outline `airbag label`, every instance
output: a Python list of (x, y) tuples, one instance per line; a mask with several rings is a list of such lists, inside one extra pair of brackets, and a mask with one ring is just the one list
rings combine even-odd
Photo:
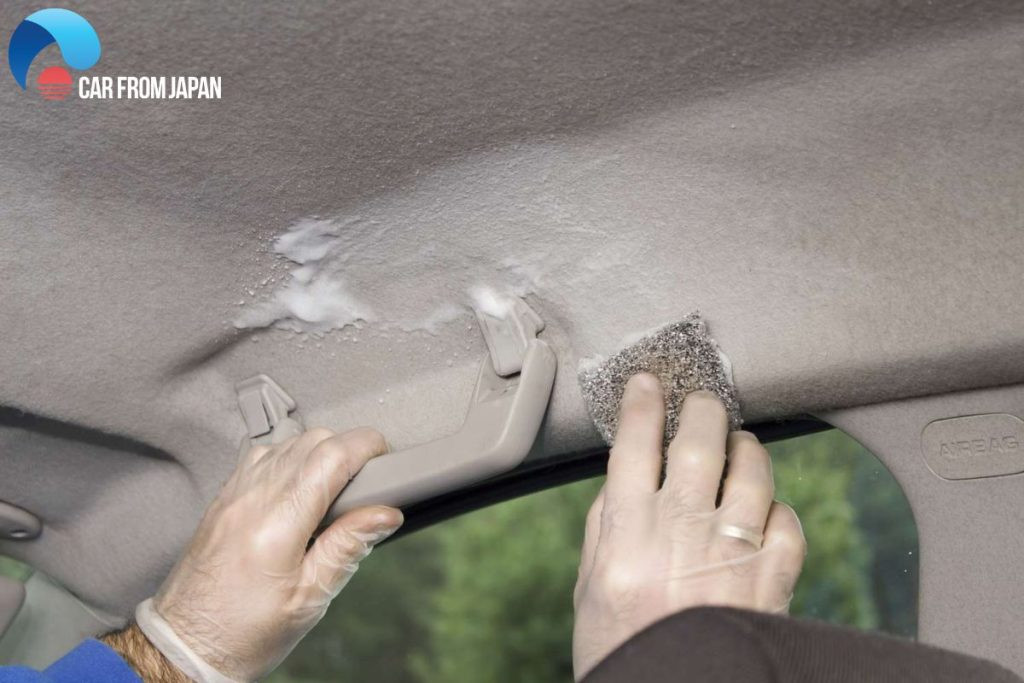
[(922, 453), (929, 468), (937, 475), (946, 479), (968, 479), (1006, 475), (1024, 472), (1024, 421), (1013, 415), (999, 413), (950, 418), (934, 421), (928, 424), (922, 432)]

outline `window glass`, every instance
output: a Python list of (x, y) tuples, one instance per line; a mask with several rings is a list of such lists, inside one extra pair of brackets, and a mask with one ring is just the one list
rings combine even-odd
[(918, 556), (917, 528), (904, 492), (885, 466), (872, 454), (842, 432), (833, 430), (827, 432), (770, 444), (777, 488), (776, 497), (792, 506), (800, 517), (808, 544), (808, 557), (791, 606), (791, 613), (865, 629), (879, 629), (899, 636), (915, 637), (917, 630)]
[[(575, 581), (585, 514), (602, 481), (589, 480), (506, 502), (418, 532), (374, 551), (317, 628), (269, 679), (272, 683), (315, 683), (342, 680), (374, 680), (402, 683), (518, 682), (551, 683), (571, 680), (572, 587)], [(916, 634), (917, 530), (901, 489), (882, 464), (850, 438), (835, 430), (771, 444), (779, 499), (795, 507), (802, 521), (810, 552), (790, 612), (862, 628), (878, 628), (904, 637)]]
[(13, 559), (4, 556), (0, 556), (0, 577), (12, 578), (21, 581), (26, 580), (31, 572), (30, 568), (26, 565)]

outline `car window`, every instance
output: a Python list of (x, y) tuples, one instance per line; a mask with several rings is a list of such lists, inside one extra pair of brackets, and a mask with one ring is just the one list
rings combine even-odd
[(908, 501), (887, 468), (872, 454), (842, 432), (834, 430), (768, 445), (773, 457), (778, 498), (798, 511), (808, 543), (808, 557), (791, 606), (791, 613), (866, 629), (878, 629), (900, 636), (915, 637), (917, 632), (918, 554), (917, 530)]
[[(397, 683), (454, 683), (476, 681), (553, 683), (571, 680), (572, 587), (575, 581), (585, 514), (602, 481), (588, 480), (499, 504), (410, 535), (378, 549), (368, 558), (320, 624), (268, 680), (274, 683), (315, 683), (342, 680), (376, 680)], [(791, 607), (791, 613), (867, 629), (880, 629), (903, 637), (916, 635), (917, 564), (917, 530), (902, 490), (879, 460), (837, 429), (768, 445), (774, 461), (778, 498), (792, 505), (800, 515), (808, 541), (809, 555)]]
[(0, 577), (12, 578), (21, 581), (25, 581), (31, 573), (31, 569), (26, 565), (13, 559), (4, 556), (0, 556)]

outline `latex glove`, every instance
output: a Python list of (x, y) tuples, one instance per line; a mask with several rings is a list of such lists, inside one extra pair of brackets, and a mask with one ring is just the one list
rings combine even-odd
[(310, 539), (338, 494), (368, 460), (387, 451), (387, 445), (380, 433), (366, 428), (339, 434), (316, 428), (273, 446), (255, 446), (242, 455), (237, 468), (205, 514), (188, 548), (147, 609), (156, 611), (156, 618), (139, 618), (139, 627), (170, 660), (200, 680), (252, 681), (273, 670), (316, 623), (374, 545), (393, 533), (403, 522), (401, 511), (381, 505), (354, 509), (337, 518), (309, 547)]
[[(622, 401), (618, 432), (609, 459), (607, 481), (588, 514), (580, 570), (574, 598), (576, 616), (573, 640), (574, 671), (578, 681), (606, 656), (639, 631), (666, 616), (699, 605), (717, 605), (786, 613), (807, 550), (799, 520), (789, 507), (773, 501), (774, 489), (769, 455), (751, 433), (728, 431), (726, 412), (715, 394), (697, 391), (686, 398), (680, 414), (679, 429), (668, 450), (664, 483), (661, 483), (665, 410), (661, 387), (654, 375), (642, 374), (630, 379)], [(727, 454), (729, 466), (720, 505), (715, 505)]]

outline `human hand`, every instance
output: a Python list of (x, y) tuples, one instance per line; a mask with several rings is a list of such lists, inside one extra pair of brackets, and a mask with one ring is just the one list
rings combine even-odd
[[(665, 409), (661, 387), (654, 375), (642, 374), (629, 379), (622, 401), (618, 431), (609, 459), (607, 481), (588, 513), (580, 570), (574, 596), (573, 662), (577, 681), (631, 636), (662, 618), (696, 605), (716, 605), (786, 613), (807, 550), (798, 518), (790, 507), (773, 501), (774, 491), (770, 458), (755, 436), (747, 432), (728, 432), (727, 414), (716, 395), (698, 391), (686, 397), (680, 415), (678, 432), (668, 449), (664, 484), (661, 480)], [(723, 485), (720, 506), (715, 503), (728, 453), (729, 470)]]
[(253, 681), (275, 668), (324, 614), (331, 601), (346, 584), (373, 546), (396, 531), (403, 521), (400, 510), (379, 505), (353, 509), (337, 519), (310, 545), (310, 540), (335, 498), (368, 460), (388, 450), (382, 434), (365, 428), (341, 434), (315, 428), (274, 446), (255, 446), (242, 456), (236, 470), (208, 508), (189, 547), (153, 600), (143, 603), (137, 612), (141, 628), (167, 658), (201, 681)]

